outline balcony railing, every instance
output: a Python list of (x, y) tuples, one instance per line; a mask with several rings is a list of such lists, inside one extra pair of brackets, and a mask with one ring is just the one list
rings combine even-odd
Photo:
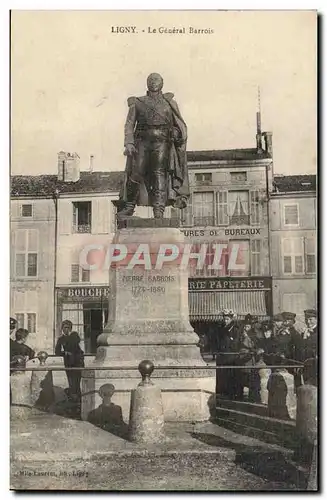
[(80, 225), (75, 225), (73, 228), (73, 232), (76, 233), (91, 233), (91, 224), (78, 224)]

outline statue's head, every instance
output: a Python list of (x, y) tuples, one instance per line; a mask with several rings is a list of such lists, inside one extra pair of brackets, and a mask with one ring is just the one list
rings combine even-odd
[(163, 79), (161, 75), (157, 73), (152, 73), (148, 76), (147, 81), (147, 86), (149, 91), (156, 92), (160, 91), (163, 87)]

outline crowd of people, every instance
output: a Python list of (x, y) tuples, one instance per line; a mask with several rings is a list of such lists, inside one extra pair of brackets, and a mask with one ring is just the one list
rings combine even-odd
[[(247, 367), (257, 366), (261, 359), (268, 365), (282, 362), (287, 365), (303, 363), (306, 359), (317, 358), (317, 310), (309, 309), (304, 312), (306, 327), (305, 331), (300, 331), (295, 327), (296, 321), (296, 313), (286, 312), (275, 315), (271, 321), (267, 320), (259, 322), (257, 318), (249, 314), (243, 320), (239, 321), (233, 311), (229, 310), (222, 311), (223, 323), (218, 326), (216, 331), (207, 342), (211, 348), (212, 358), (216, 359), (217, 365), (235, 365)], [(217, 382), (219, 380), (219, 393), (237, 399), (243, 399), (244, 386), (249, 388), (249, 401), (260, 401), (260, 381), (258, 369), (243, 369), (223, 369), (217, 372)], [(294, 377), (295, 388), (301, 384), (300, 370), (290, 370)], [(205, 345), (204, 338), (201, 346)]]
[[(317, 310), (312, 309), (304, 311), (306, 326), (304, 331), (297, 330), (295, 326), (296, 313), (286, 312), (275, 315), (271, 321), (267, 320), (259, 322), (257, 318), (249, 314), (242, 320), (238, 320), (234, 312), (230, 310), (222, 311), (223, 320), (214, 333), (209, 339), (200, 338), (200, 346), (209, 345), (213, 357), (218, 365), (231, 364), (243, 365), (244, 369), (227, 369), (217, 370), (217, 381), (219, 377), (219, 391), (222, 395), (242, 399), (245, 386), (249, 388), (249, 399), (253, 401), (259, 401), (260, 382), (258, 369), (254, 368), (261, 359), (269, 365), (284, 359), (286, 364), (301, 363), (308, 359), (317, 357)], [(62, 324), (62, 335), (58, 338), (55, 349), (55, 356), (62, 356), (66, 371), (68, 386), (66, 393), (69, 399), (80, 405), (81, 392), (80, 388), (81, 376), (81, 370), (70, 370), (70, 368), (84, 368), (84, 353), (80, 346), (80, 338), (77, 332), (73, 331), (72, 321), (66, 320)], [(17, 322), (14, 318), (10, 318), (10, 364), (11, 370), (16, 367), (18, 359), (23, 357), (26, 361), (35, 357), (35, 353), (32, 348), (27, 345), (28, 331), (22, 328), (17, 328)], [(301, 377), (298, 371), (293, 370), (295, 387), (301, 384)]]

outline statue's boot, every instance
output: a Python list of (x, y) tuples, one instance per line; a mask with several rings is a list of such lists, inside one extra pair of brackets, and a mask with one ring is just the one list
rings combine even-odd
[(117, 219), (120, 220), (124, 219), (125, 217), (132, 216), (134, 212), (136, 204), (139, 191), (139, 184), (129, 179), (127, 182), (126, 188), (127, 192), (127, 200), (124, 205), (123, 209), (118, 212), (117, 215)]

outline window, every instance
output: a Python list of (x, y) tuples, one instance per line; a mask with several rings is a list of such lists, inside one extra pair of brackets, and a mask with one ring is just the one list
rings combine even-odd
[(32, 217), (32, 204), (23, 204), (21, 207), (21, 213), (22, 217)]
[(284, 205), (284, 225), (291, 226), (298, 226), (299, 224), (298, 209), (298, 204), (292, 204), (288, 205)]
[(81, 233), (91, 233), (91, 206), (92, 206), (91, 202), (73, 202), (73, 228), (74, 232)]
[(34, 229), (28, 230), (17, 230), (15, 236), (16, 234), (15, 245), (15, 263), (16, 277), (22, 277), (20, 278), (31, 277), (36, 277), (38, 272), (38, 256), (37, 252), (38, 248), (38, 231)]
[(249, 191), (229, 191), (228, 194), (229, 216), (229, 221), (230, 225), (249, 225)]
[(304, 273), (303, 240), (302, 238), (288, 238), (283, 240), (283, 270), (284, 274), (302, 274)]
[(258, 240), (253, 239), (255, 240), (251, 240), (251, 274), (255, 276), (260, 276), (261, 274), (261, 240), (257, 239)]
[(305, 254), (306, 270), (306, 274), (312, 274), (316, 273), (316, 239), (314, 238), (305, 238)]
[(36, 313), (32, 313), (31, 312), (27, 313), (16, 313), (17, 327), (18, 328), (23, 328), (27, 329), (29, 333), (36, 333)]
[(251, 224), (259, 224), (260, 222), (260, 211), (259, 192), (257, 191), (250, 191), (250, 214)]
[(247, 173), (245, 172), (231, 172), (230, 175), (231, 182), (243, 182), (247, 181)]
[(193, 195), (193, 207), (194, 225), (214, 225), (214, 192), (194, 192)]
[(212, 173), (196, 173), (195, 175), (195, 179), (196, 183), (207, 184), (213, 183), (212, 182)]
[(219, 191), (217, 194), (217, 217), (218, 225), (228, 225), (229, 221), (228, 212), (228, 192), (226, 191)]
[[(231, 276), (250, 276), (249, 249), (249, 240), (229, 240), (228, 242), (224, 241), (212, 243), (196, 243), (192, 245), (192, 253), (200, 252), (203, 244), (207, 244), (205, 263), (201, 268), (197, 269), (197, 259), (191, 259), (190, 264), (190, 276), (205, 277), (203, 276), (210, 277), (216, 276), (220, 277)], [(213, 247), (219, 244), (223, 245), (219, 249)], [(215, 252), (219, 252), (216, 257), (215, 262)]]
[(85, 282), (90, 282), (90, 270), (88, 269), (84, 269), (79, 266), (79, 264), (72, 264), (71, 267), (71, 281), (72, 283)]

